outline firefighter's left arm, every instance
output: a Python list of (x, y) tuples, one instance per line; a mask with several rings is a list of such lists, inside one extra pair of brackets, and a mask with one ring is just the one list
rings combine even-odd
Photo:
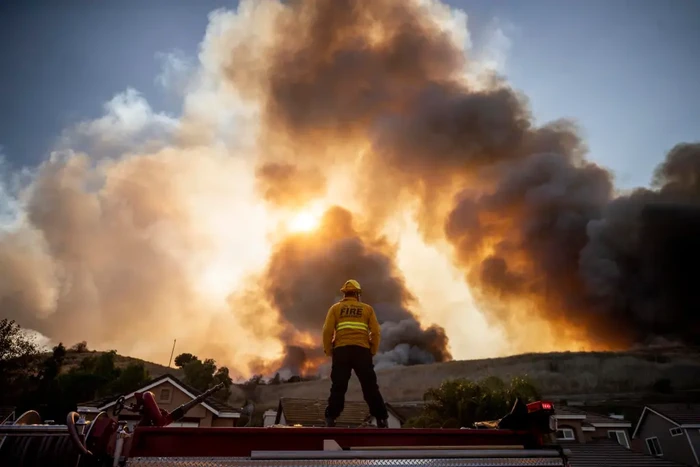
[(373, 308), (371, 306), (370, 311), (368, 319), (368, 324), (371, 335), (370, 350), (373, 356), (377, 353), (379, 347), (381, 336), (380, 326), (377, 319)]
[(323, 328), (323, 332), (322, 332), (324, 352), (327, 356), (331, 356), (332, 352), (332, 340), (336, 325), (335, 313), (334, 312), (334, 307), (332, 306), (328, 311)]

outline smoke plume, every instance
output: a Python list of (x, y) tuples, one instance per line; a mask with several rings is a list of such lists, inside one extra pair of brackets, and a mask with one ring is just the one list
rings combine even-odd
[[(483, 312), (515, 331), (532, 314), (557, 327), (560, 344), (572, 339), (599, 348), (627, 346), (659, 331), (686, 340), (697, 340), (697, 324), (688, 315), (691, 303), (678, 304), (672, 313), (666, 287), (650, 278), (660, 274), (639, 268), (660, 264), (658, 259), (644, 262), (639, 236), (652, 218), (640, 217), (647, 203), (664, 200), (698, 204), (699, 155), (696, 144), (675, 147), (656, 173), (656, 191), (646, 190), (616, 198), (611, 173), (585, 159), (586, 148), (579, 137), (574, 123), (563, 120), (536, 127), (525, 98), (496, 76), (484, 84), (464, 80), (465, 53), (428, 13), (426, 2), (343, 1), (339, 2), (297, 2), (278, 18), (276, 39), (263, 56), (266, 79), (254, 79), (264, 100), (265, 137), (313, 149), (293, 152), (292, 161), (319, 166), (337, 165), (337, 140), (345, 145), (341, 153), (361, 152), (363, 165), (372, 169), (356, 181), (378, 223), (411, 198), (422, 202), (417, 214), (426, 242), (442, 235), (448, 239)], [(688, 248), (697, 250), (699, 244), (688, 241)]]
[[(324, 364), (319, 334), (326, 314), (345, 279), (359, 279), (383, 326), (378, 366), (405, 365), (531, 350), (624, 348), (659, 337), (697, 344), (699, 333), (693, 267), (699, 263), (700, 143), (676, 145), (656, 170), (653, 186), (619, 194), (609, 171), (587, 160), (587, 149), (574, 122), (565, 120), (536, 125), (526, 97), (478, 61), (469, 47), (464, 14), (433, 0), (310, 0), (288, 2), (243, 0), (236, 11), (212, 12), (196, 67), (186, 67), (186, 76), (173, 76), (183, 66), (167, 66), (168, 79), (185, 98), (179, 118), (157, 113), (132, 89), (107, 104), (104, 116), (67, 130), (55, 152), (37, 168), (10, 176), (0, 192), (13, 197), (14, 219), (0, 230), (0, 313), (57, 341), (79, 341), (166, 363), (174, 337), (180, 350), (213, 357), (239, 374), (283, 369), (311, 374)], [(476, 306), (452, 306), (449, 297), (469, 290)], [(411, 256), (432, 251), (444, 261), (417, 265)], [(445, 283), (454, 268), (463, 279), (462, 285)]]

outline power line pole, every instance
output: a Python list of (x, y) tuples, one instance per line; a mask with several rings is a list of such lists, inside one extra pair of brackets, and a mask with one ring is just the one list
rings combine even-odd
[(168, 363), (168, 368), (172, 367), (171, 366), (172, 360), (174, 353), (175, 346), (176, 342), (176, 340), (175, 338), (173, 345), (170, 358), (169, 365)]

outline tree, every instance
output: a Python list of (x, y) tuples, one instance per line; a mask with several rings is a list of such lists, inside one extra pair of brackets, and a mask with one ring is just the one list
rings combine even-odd
[(263, 377), (261, 374), (258, 374), (253, 376), (248, 380), (240, 385), (241, 388), (244, 392), (246, 398), (252, 401), (258, 401), (258, 394), (259, 396), (258, 386), (264, 384)]
[(273, 385), (277, 385), (281, 384), (281, 378), (279, 373), (276, 373), (274, 377), (272, 378), (268, 384)]
[(478, 382), (473, 382), (466, 379), (447, 380), (438, 388), (431, 388), (424, 395), (426, 405), (422, 414), (408, 422), (406, 426), (415, 427), (448, 428), (471, 427), (474, 422), (499, 419), (511, 410), (513, 404), (517, 398), (521, 398), (524, 402), (530, 402), (540, 398), (536, 389), (530, 382), (522, 378), (513, 378), (508, 385), (497, 377), (490, 377)]
[(83, 353), (88, 352), (87, 342), (86, 341), (82, 341), (73, 345), (69, 350), (70, 352)]
[(215, 397), (223, 401), (227, 401), (231, 394), (231, 388), (233, 381), (230, 375), (228, 367), (220, 367), (214, 375), (214, 385), (221, 383), (224, 383), (224, 388), (216, 393), (214, 396)]
[(109, 391), (110, 394), (125, 394), (135, 390), (142, 386), (151, 378), (143, 362), (130, 363), (128, 366), (122, 369), (117, 379), (112, 382)]
[(198, 360), (199, 360), (198, 357), (190, 353), (183, 353), (175, 357), (174, 364), (179, 368), (184, 368), (184, 366), (193, 361)]
[(22, 399), (27, 397), (27, 392), (32, 384), (32, 379), (37, 370), (36, 366), (39, 362), (37, 346), (32, 338), (27, 335), (16, 322), (6, 319), (1, 319), (0, 325), (0, 404), (17, 405)]
[(214, 374), (216, 370), (216, 365), (214, 359), (207, 359), (203, 362), (198, 359), (194, 359), (185, 364), (183, 368), (185, 375), (185, 382), (190, 385), (202, 391), (206, 390), (214, 385)]
[(5, 364), (9, 361), (18, 358), (35, 355), (38, 351), (36, 344), (33, 339), (23, 332), (21, 328), (14, 320), (2, 319), (0, 322), (0, 364)]

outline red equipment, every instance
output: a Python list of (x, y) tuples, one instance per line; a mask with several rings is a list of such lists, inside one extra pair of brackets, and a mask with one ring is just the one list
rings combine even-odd
[[(138, 411), (142, 418), (132, 434), (102, 411), (93, 421), (81, 423), (76, 413), (69, 414), (66, 425), (0, 426), (0, 464), (21, 467), (26, 465), (135, 467), (140, 466), (315, 466), (423, 466), (444, 467), (451, 466), (568, 466), (566, 454), (559, 446), (547, 446), (546, 438), (557, 429), (553, 420), (554, 408), (550, 402), (538, 402), (526, 405), (518, 400), (509, 414), (497, 421), (476, 423), (476, 428), (456, 429), (299, 428), (294, 427), (244, 428), (167, 428), (168, 424), (183, 417), (185, 412), (215, 391), (218, 386), (169, 413), (159, 408), (151, 392), (136, 394), (136, 403), (128, 409)], [(38, 453), (29, 447), (33, 442), (40, 448), (54, 447), (54, 452)], [(50, 436), (62, 436), (69, 441), (51, 444), (47, 441)], [(122, 398), (115, 407), (117, 413), (125, 407)]]

